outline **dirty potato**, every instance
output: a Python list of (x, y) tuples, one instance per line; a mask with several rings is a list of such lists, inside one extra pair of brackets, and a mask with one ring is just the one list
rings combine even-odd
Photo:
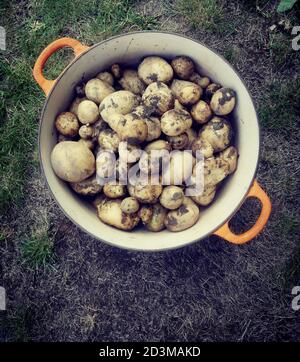
[(166, 227), (169, 231), (176, 232), (185, 230), (191, 227), (198, 221), (199, 217), (199, 209), (192, 199), (188, 198), (189, 197), (184, 197), (183, 203), (179, 208), (175, 210), (169, 211), (165, 219), (164, 223)]
[(212, 116), (213, 114), (211, 109), (209, 105), (205, 101), (201, 100), (200, 100), (195, 104), (194, 104), (191, 110), (191, 114), (193, 118), (197, 123), (202, 124), (207, 123)]
[(103, 193), (109, 198), (113, 199), (123, 197), (126, 193), (126, 189), (125, 185), (119, 184), (114, 181), (110, 182), (107, 182), (103, 187)]
[(172, 60), (171, 65), (176, 75), (180, 78), (185, 80), (189, 80), (189, 79), (192, 75), (194, 71), (194, 64), (191, 58), (190, 58), (186, 56), (177, 56)]
[(81, 195), (88, 196), (95, 195), (101, 192), (103, 186), (99, 184), (95, 175), (92, 176), (80, 182), (72, 183), (70, 183), (71, 188), (77, 193)]
[(73, 137), (78, 134), (79, 127), (79, 123), (77, 119), (76, 115), (70, 112), (61, 112), (55, 121), (55, 125), (58, 132), (62, 135), (68, 137)]
[(200, 98), (203, 92), (202, 88), (193, 82), (175, 79), (174, 79), (171, 85), (171, 89), (176, 98), (178, 99), (181, 104), (186, 105), (186, 106), (195, 104)]
[(222, 118), (218, 117), (213, 117), (209, 122), (205, 124), (201, 130), (200, 129), (199, 137), (206, 140), (210, 143), (216, 153), (217, 152), (222, 151), (229, 146), (233, 133), (231, 126), (228, 121)]
[(232, 111), (235, 106), (236, 100), (236, 92), (229, 88), (222, 88), (220, 89), (214, 93), (211, 99), (210, 106), (213, 111), (216, 115), (227, 115)]
[(125, 90), (121, 90), (113, 93), (104, 98), (99, 107), (100, 114), (103, 119), (108, 123), (110, 117), (115, 114), (125, 115), (131, 112), (138, 104), (138, 99), (134, 93)]
[(87, 98), (97, 104), (100, 104), (104, 98), (115, 91), (113, 87), (109, 84), (108, 83), (97, 78), (88, 81), (85, 87), (85, 93)]
[(161, 57), (155, 56), (151, 56), (146, 58), (138, 65), (138, 76), (148, 85), (154, 82), (160, 81), (161, 82), (168, 83), (173, 77), (173, 70), (169, 63)]
[(123, 212), (127, 213), (125, 214), (129, 214), (136, 213), (139, 209), (139, 204), (138, 200), (133, 197), (128, 197), (124, 199), (123, 199), (121, 204), (121, 208)]
[(102, 149), (106, 150), (110, 150), (114, 152), (117, 152), (119, 147), (120, 139), (117, 133), (113, 131), (114, 130), (108, 128), (108, 129), (101, 130), (98, 137), (98, 142), (101, 148)]
[(136, 70), (132, 69), (125, 69), (119, 82), (123, 89), (127, 90), (133, 93), (138, 95), (142, 95), (146, 87), (144, 82), (138, 77), (138, 73)]
[(167, 209), (165, 209), (160, 203), (156, 203), (152, 205), (151, 212), (151, 216), (148, 220), (143, 222), (146, 227), (149, 231), (157, 232), (160, 231), (165, 228), (165, 224), (164, 224), (167, 213)]
[(115, 85), (114, 84), (114, 79), (113, 75), (109, 72), (101, 72), (96, 75), (96, 78), (100, 79), (100, 80), (105, 82), (111, 86)]
[(163, 190), (159, 200), (162, 206), (163, 206), (167, 209), (171, 209), (172, 210), (176, 209), (182, 205), (184, 198), (184, 194), (183, 189), (177, 186), (166, 186)]
[(161, 82), (152, 82), (146, 89), (142, 96), (142, 100), (146, 106), (152, 108), (154, 112), (160, 115), (164, 113), (173, 108), (174, 102), (174, 98), (172, 92), (169, 87), (165, 84)]
[(168, 136), (177, 136), (183, 133), (189, 128), (192, 126), (192, 119), (188, 111), (178, 110), (173, 109), (166, 112), (165, 112), (161, 118), (161, 126), (162, 132)]
[(109, 225), (117, 228), (123, 230), (132, 230), (138, 223), (140, 219), (137, 214), (128, 214), (122, 211), (121, 207), (122, 199), (114, 199), (112, 200), (106, 199), (100, 203), (97, 208), (98, 214), (100, 220)]

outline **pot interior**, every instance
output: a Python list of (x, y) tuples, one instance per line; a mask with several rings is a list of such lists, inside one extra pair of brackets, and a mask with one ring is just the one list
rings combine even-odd
[[(75, 223), (92, 236), (113, 245), (124, 248), (143, 250), (161, 250), (179, 247), (208, 236), (236, 212), (246, 195), (254, 177), (259, 155), (259, 129), (256, 113), (250, 96), (245, 86), (237, 74), (227, 62), (214, 52), (203, 45), (191, 39), (174, 34), (155, 32), (138, 32), (115, 37), (94, 46), (71, 63), (61, 75), (58, 81), (50, 93), (45, 104), (41, 120), (39, 139), (40, 155), (41, 164), (49, 187), (58, 203), (66, 215)], [(50, 157), (51, 152), (57, 141), (57, 136), (54, 126), (56, 116), (67, 109), (74, 96), (74, 87), (83, 79), (89, 79), (112, 64), (117, 62), (130, 65), (135, 64), (148, 55), (158, 55), (169, 58), (179, 55), (186, 55), (191, 57), (195, 63), (199, 72), (206, 75), (216, 82), (235, 90), (237, 94), (237, 103), (233, 116), (233, 126), (235, 130), (235, 144), (239, 152), (238, 166), (236, 172), (230, 176), (218, 192), (214, 201), (209, 207), (200, 209), (200, 217), (198, 223), (191, 228), (175, 234), (165, 230), (157, 233), (150, 232), (142, 228), (129, 232), (121, 231), (104, 224), (99, 220), (93, 207), (74, 194), (65, 182), (61, 181), (54, 173), (51, 166)]]

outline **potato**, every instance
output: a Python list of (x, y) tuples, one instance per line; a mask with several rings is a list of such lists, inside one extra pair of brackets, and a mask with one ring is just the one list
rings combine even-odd
[(97, 180), (95, 173), (94, 175), (80, 182), (70, 183), (71, 188), (77, 193), (85, 196), (89, 196), (98, 194), (102, 189), (102, 185), (99, 184)]
[(55, 121), (55, 125), (58, 132), (63, 135), (69, 137), (73, 137), (78, 134), (79, 127), (79, 123), (77, 119), (76, 115), (70, 112), (61, 112)]
[(195, 83), (199, 85), (202, 89), (206, 88), (210, 83), (210, 79), (207, 77), (201, 77), (199, 73), (194, 72), (189, 79), (190, 81)]
[(126, 90), (138, 95), (142, 95), (146, 87), (142, 80), (138, 77), (138, 73), (136, 70), (130, 69), (125, 69), (121, 78), (119, 81), (120, 85)]
[(86, 124), (90, 124), (94, 123), (98, 120), (99, 116), (99, 112), (97, 104), (90, 100), (83, 100), (78, 106), (78, 118), (81, 123)]
[(143, 222), (146, 227), (149, 231), (157, 232), (160, 231), (165, 228), (164, 222), (167, 214), (167, 210), (159, 203), (154, 203), (156, 204), (151, 205), (152, 215), (150, 219), (146, 222), (145, 221)]
[(187, 134), (188, 133), (183, 133), (177, 136), (167, 136), (167, 139), (168, 141), (171, 145), (173, 150), (181, 150), (186, 149), (189, 144), (189, 138)]
[(192, 152), (194, 157), (196, 157), (197, 151), (198, 151), (202, 154), (204, 158), (208, 158), (212, 156), (213, 156), (213, 154), (214, 150), (212, 146), (206, 139), (198, 138), (194, 140), (192, 144)]
[(193, 170), (193, 174), (194, 178), (199, 176), (201, 171), (203, 172), (204, 180), (204, 186), (205, 190), (208, 186), (212, 186), (216, 185), (222, 181), (229, 173), (229, 165), (223, 160), (219, 158), (215, 158), (213, 155), (212, 157), (205, 159), (204, 160), (204, 166), (202, 162), (198, 162), (194, 167)]
[(164, 223), (167, 229), (170, 231), (176, 232), (185, 230), (191, 227), (198, 221), (199, 217), (199, 209), (197, 205), (188, 197), (184, 197), (183, 203), (177, 210), (169, 211), (165, 219)]
[(111, 86), (113, 86), (114, 82), (114, 78), (112, 74), (108, 72), (101, 72), (96, 75), (96, 78), (100, 79), (100, 80), (105, 82)]
[(233, 173), (236, 170), (237, 166), (238, 153), (236, 148), (232, 146), (230, 146), (219, 154), (219, 157), (223, 160), (229, 164), (229, 174)]
[(119, 135), (121, 139), (121, 140), (126, 141), (131, 144), (138, 144), (146, 140), (148, 133), (148, 128), (146, 122), (141, 118), (132, 113), (131, 113), (124, 116), (126, 122), (122, 128), (120, 133)]
[(98, 104), (100, 104), (104, 98), (115, 91), (113, 87), (109, 84), (97, 78), (88, 81), (85, 87), (85, 89), (86, 97), (90, 100)]
[(137, 144), (142, 142), (146, 140), (147, 136), (148, 129), (146, 124), (144, 120), (135, 114), (133, 113), (129, 113), (124, 116), (119, 114), (115, 114), (110, 117), (109, 124), (112, 129), (117, 133), (121, 141), (126, 141), (131, 144)]
[(146, 224), (150, 222), (152, 218), (153, 214), (153, 205), (149, 204), (142, 204), (138, 212), (138, 214), (143, 224)]
[(191, 110), (191, 114), (193, 118), (198, 124), (202, 124), (207, 123), (212, 116), (213, 115), (212, 111), (210, 107), (205, 101), (201, 100), (200, 100), (195, 104), (194, 104)]
[(116, 79), (119, 79), (121, 76), (121, 68), (119, 64), (113, 64), (111, 67), (111, 72)]
[(166, 207), (165, 208), (173, 210), (176, 209), (182, 205), (184, 198), (184, 193), (182, 189), (180, 187), (176, 186), (166, 186), (163, 190), (159, 200), (162, 206)]
[(123, 200), (120, 207), (121, 207), (122, 211), (126, 213), (126, 214), (130, 214), (135, 213), (139, 210), (139, 203), (136, 198), (130, 197), (128, 197), (124, 199)]
[(169, 142), (161, 139), (152, 142), (147, 145), (146, 146), (144, 149), (147, 153), (148, 152), (155, 150), (160, 151), (164, 150), (168, 152), (169, 152), (173, 149), (172, 148)]
[(106, 199), (101, 202), (97, 209), (100, 220), (107, 224), (115, 227), (122, 230), (131, 230), (139, 223), (139, 218), (137, 214), (127, 214), (122, 211), (121, 206), (122, 200), (116, 199), (110, 200)]
[(74, 114), (78, 117), (78, 107), (81, 102), (85, 100), (87, 100), (87, 98), (85, 97), (76, 97), (71, 104), (70, 108), (69, 109), (70, 112)]
[(218, 117), (213, 117), (209, 122), (205, 124), (201, 130), (200, 129), (199, 137), (208, 141), (212, 145), (214, 152), (218, 152), (223, 150), (229, 146), (232, 136), (233, 132), (231, 127), (228, 121), (222, 118)]
[(194, 64), (191, 58), (190, 58), (186, 56), (177, 56), (171, 61), (171, 65), (176, 75), (180, 78), (185, 80), (189, 80), (189, 79), (192, 75), (194, 71)]
[(168, 136), (177, 136), (183, 133), (189, 128), (192, 126), (192, 119), (188, 111), (178, 110), (172, 109), (174, 110), (170, 110), (163, 114), (161, 118), (161, 126), (162, 132), (166, 134)]
[(51, 153), (51, 161), (52, 167), (57, 176), (63, 180), (70, 182), (80, 182), (84, 180), (90, 176), (95, 172), (95, 159), (93, 154), (87, 147), (83, 145), (78, 142), (70, 141), (67, 141), (56, 144)]
[(151, 56), (146, 58), (138, 65), (138, 76), (148, 85), (154, 82), (160, 81), (166, 83), (170, 81), (173, 77), (173, 70), (169, 63), (161, 57), (155, 56)]
[(205, 98), (209, 100), (212, 98), (213, 94), (219, 90), (219, 89), (223, 87), (219, 84), (215, 83), (212, 83), (208, 85), (205, 90)]
[(192, 82), (183, 80), (174, 79), (171, 85), (171, 89), (174, 95), (179, 101), (181, 104), (186, 105), (192, 105), (197, 102), (200, 98), (203, 92), (202, 88), (196, 84)]
[(146, 141), (149, 142), (156, 139), (160, 137), (161, 133), (161, 129), (160, 122), (159, 118), (151, 116), (151, 108), (148, 107), (144, 105), (140, 105), (134, 109), (132, 113), (135, 114), (144, 120), (147, 126), (147, 136)]
[(102, 149), (106, 150), (110, 150), (114, 152), (117, 152), (119, 147), (120, 139), (117, 133), (115, 132), (111, 129), (103, 129), (105, 130), (100, 131), (98, 138), (98, 142), (101, 148)]
[(173, 108), (174, 102), (174, 98), (172, 92), (167, 85), (161, 82), (152, 82), (146, 89), (142, 96), (142, 100), (147, 107), (151, 107), (156, 113), (160, 115)]
[(143, 152), (140, 158), (139, 163), (139, 167), (141, 172), (145, 174), (151, 175), (155, 175), (159, 174), (161, 165), (161, 159), (159, 155), (155, 155), (154, 152), (149, 154), (145, 152)]
[(107, 96), (101, 103), (99, 107), (100, 114), (104, 121), (109, 122), (110, 117), (116, 114), (125, 115), (131, 112), (138, 104), (138, 98), (131, 92), (125, 90), (121, 90), (113, 93)]
[(142, 174), (146, 174), (151, 175), (156, 178), (166, 166), (169, 161), (170, 157), (169, 152), (165, 150), (152, 150), (148, 152), (143, 152), (139, 161), (139, 168)]
[(213, 95), (211, 99), (210, 106), (216, 115), (227, 115), (234, 109), (236, 100), (236, 93), (232, 89), (226, 88), (222, 88), (213, 94)]
[(184, 181), (188, 180), (192, 173), (194, 165), (196, 161), (190, 152), (186, 151), (173, 151), (171, 155), (170, 162), (163, 168), (163, 172), (162, 179), (164, 185), (181, 185)]
[(79, 136), (83, 139), (88, 139), (92, 138), (93, 134), (93, 130), (92, 126), (88, 125), (82, 125), (79, 129), (78, 134), (79, 132)]
[(126, 193), (126, 189), (125, 185), (117, 184), (116, 181), (112, 181), (107, 183), (103, 186), (103, 193), (108, 197), (112, 199), (123, 197)]
[(97, 141), (100, 131), (104, 129), (107, 125), (106, 121), (105, 123), (101, 118), (92, 124), (86, 124), (81, 126), (78, 133), (79, 133), (79, 136), (83, 139), (95, 141)]
[(139, 160), (141, 155), (142, 150), (141, 150), (140, 146), (136, 145), (133, 145), (122, 141), (122, 142), (119, 143), (119, 150), (118, 148), (119, 154), (119, 158), (126, 163), (133, 163)]
[(133, 109), (131, 113), (133, 113), (140, 117), (144, 119), (150, 118), (153, 114), (153, 108), (145, 105), (146, 104), (140, 104)]
[(230, 168), (229, 164), (227, 162), (220, 158), (215, 158), (215, 165), (213, 169), (209, 169), (209, 166), (208, 168), (204, 170), (204, 179), (205, 185), (211, 184), (210, 185), (216, 184), (222, 181), (229, 174)]
[(149, 142), (159, 138), (161, 135), (161, 124), (159, 118), (153, 117), (149, 118), (144, 119), (145, 122), (147, 126), (147, 136), (146, 141)]
[(216, 186), (214, 185), (207, 185), (203, 190), (201, 194), (194, 196), (191, 197), (193, 201), (197, 204), (202, 206), (206, 206), (210, 204), (213, 200), (215, 196), (216, 192)]
[(116, 160), (115, 156), (113, 152), (108, 150), (104, 151), (102, 150), (97, 154), (96, 163), (96, 169), (97, 175), (101, 178), (107, 178), (113, 175), (115, 171)]
[(129, 169), (129, 164), (123, 160), (119, 158), (116, 162), (115, 165), (116, 179), (122, 182), (123, 183), (127, 182), (127, 177)]
[(93, 150), (95, 146), (95, 142), (94, 144), (93, 140), (89, 139), (84, 139), (82, 138), (78, 140), (78, 144), (79, 143), (83, 145), (88, 148), (88, 149)]
[(149, 203), (151, 204), (156, 203), (162, 191), (162, 185), (160, 184), (156, 185), (152, 185), (150, 178), (147, 184), (144, 180), (138, 180), (134, 186), (133, 187), (133, 191), (130, 195), (135, 197), (139, 202), (144, 203)]

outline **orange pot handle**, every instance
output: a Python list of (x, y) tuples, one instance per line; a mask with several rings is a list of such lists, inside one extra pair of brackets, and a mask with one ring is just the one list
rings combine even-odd
[(254, 197), (260, 200), (262, 207), (261, 212), (255, 224), (249, 230), (244, 233), (240, 234), (235, 234), (230, 230), (228, 222), (227, 222), (220, 228), (213, 233), (219, 236), (228, 241), (235, 244), (242, 244), (247, 242), (251, 240), (257, 236), (262, 230), (266, 224), (269, 218), (271, 211), (271, 203), (270, 199), (263, 189), (260, 186), (256, 180), (255, 180), (247, 196), (248, 197)]
[(47, 96), (50, 91), (55, 83), (57, 79), (51, 80), (46, 79), (43, 75), (43, 69), (45, 64), (51, 55), (61, 48), (66, 47), (71, 47), (75, 53), (75, 57), (79, 56), (83, 52), (90, 48), (82, 44), (78, 40), (66, 37), (62, 38), (56, 40), (48, 45), (42, 52), (39, 56), (34, 66), (33, 71), (33, 75), (36, 81), (42, 89)]

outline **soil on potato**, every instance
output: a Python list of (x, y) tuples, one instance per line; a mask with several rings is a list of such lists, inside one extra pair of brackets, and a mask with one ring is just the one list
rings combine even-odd
[[(272, 129), (263, 126), (261, 132), (261, 159), (256, 177), (262, 186), (270, 195), (273, 205), (273, 212), (267, 226), (257, 238), (248, 244), (237, 246), (213, 236), (181, 249), (157, 253), (131, 252), (108, 246), (90, 237), (80, 230), (65, 217), (50, 195), (39, 171), (33, 170), (29, 180), (25, 198), (18, 210), (1, 218), (0, 261), (0, 285), (6, 287), (6, 312), (0, 312), (1, 323), (0, 340), (7, 341), (248, 341), (300, 341), (299, 316), (292, 308), (292, 288), (300, 283), (300, 268), (299, 223), (290, 220), (299, 220), (299, 186), (295, 181), (299, 171), (299, 142), (297, 132), (289, 132), (288, 136), (280, 129)], [(173, 11), (174, 1), (140, 1), (135, 7), (136, 12), (156, 16), (162, 30), (177, 32), (201, 41), (227, 57), (244, 79), (254, 99), (257, 109), (261, 106), (270, 83), (293, 80), (299, 71), (299, 58), (284, 67), (276, 65), (267, 45), (274, 16), (269, 17), (267, 6), (258, 12), (252, 2), (224, 1), (228, 23), (233, 22), (233, 28), (221, 30), (194, 29), (182, 15)], [(28, 230), (40, 230), (46, 230), (53, 243), (55, 259), (37, 270), (32, 269), (23, 257), (21, 245)], [(253, 224), (260, 209), (259, 203), (249, 199), (231, 222), (234, 232), (241, 232)], [(170, 234), (170, 238), (176, 238), (178, 234)], [(294, 121), (299, 123), (299, 114)]]

